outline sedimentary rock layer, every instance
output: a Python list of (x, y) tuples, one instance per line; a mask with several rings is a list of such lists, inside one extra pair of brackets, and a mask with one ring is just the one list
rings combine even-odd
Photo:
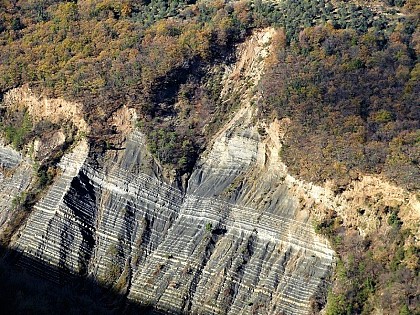
[(142, 136), (138, 131), (131, 134), (124, 151), (113, 153), (113, 158), (107, 156), (99, 167), (87, 157), (87, 146), (82, 144), (61, 161), (63, 172), (61, 176), (34, 210), (16, 245), (23, 252), (75, 273), (90, 274), (104, 282), (128, 289), (130, 299), (144, 303), (151, 303), (164, 310), (174, 312), (233, 314), (258, 312), (272, 314), (282, 311), (287, 314), (307, 314), (311, 300), (328, 276), (333, 258), (332, 250), (314, 232), (307, 213), (300, 213), (297, 200), (289, 193), (281, 172), (259, 163), (258, 156), (265, 148), (255, 127), (245, 124), (245, 116), (239, 122), (219, 137), (206, 157), (192, 175), (186, 193), (168, 184), (156, 176), (141, 169), (153, 169)]
[[(122, 150), (110, 150), (102, 154), (89, 151), (88, 143), (81, 141), (60, 163), (61, 173), (43, 198), (34, 208), (14, 245), (20, 252), (75, 274), (86, 275), (127, 294), (129, 299), (145, 304), (150, 304), (169, 313), (212, 314), (309, 314), (312, 300), (324, 294), (334, 258), (333, 253), (326, 241), (315, 234), (309, 216), (309, 211), (301, 208), (283, 166), (279, 160), (280, 138), (282, 134), (280, 122), (269, 124), (255, 120), (257, 109), (252, 104), (258, 96), (253, 91), (261, 75), (273, 30), (257, 34), (239, 50), (242, 56), (234, 67), (227, 69), (221, 98), (228, 102), (230, 94), (241, 95), (239, 110), (214, 138), (182, 189), (164, 179), (158, 166), (147, 150), (144, 135), (137, 131), (130, 133)], [(240, 72), (249, 80), (246, 85), (238, 83), (234, 77)], [(49, 274), (45, 276), (59, 282), (60, 274)], [(20, 263), (31, 270), (35, 266), (26, 266), (23, 258)]]
[(15, 215), (13, 211), (20, 198), (22, 193), (27, 189), (28, 189), (31, 183), (33, 170), (31, 163), (23, 158), (20, 154), (13, 149), (0, 144), (0, 232), (3, 232), (7, 225), (6, 223)]

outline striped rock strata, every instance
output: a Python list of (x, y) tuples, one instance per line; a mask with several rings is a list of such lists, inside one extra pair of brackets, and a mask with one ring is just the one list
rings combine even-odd
[[(60, 166), (62, 171), (43, 199), (38, 202), (13, 246), (25, 254), (72, 273), (88, 276), (127, 294), (130, 300), (150, 305), (169, 313), (207, 314), (310, 314), (313, 301), (325, 295), (335, 255), (326, 241), (314, 232), (308, 208), (301, 208), (295, 186), (279, 158), (284, 122), (267, 123), (255, 121), (257, 109), (252, 105), (258, 96), (252, 90), (261, 74), (272, 30), (255, 35), (242, 49), (243, 58), (225, 76), (224, 100), (234, 91), (242, 93), (241, 107), (220, 132), (216, 135), (196, 166), (183, 190), (165, 180), (147, 149), (144, 135), (134, 130), (128, 137), (123, 150), (112, 150), (102, 154), (90, 152), (87, 144), (82, 141), (62, 159)], [(239, 72), (257, 79), (250, 85), (238, 85), (233, 77)], [(49, 273), (46, 277), (59, 282), (60, 274)]]

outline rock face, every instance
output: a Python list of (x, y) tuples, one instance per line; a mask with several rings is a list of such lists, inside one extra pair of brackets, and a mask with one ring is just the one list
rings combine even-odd
[(80, 130), (85, 132), (89, 130), (89, 128), (83, 117), (81, 104), (67, 102), (61, 99), (50, 99), (43, 97), (38, 97), (34, 95), (28, 86), (22, 86), (22, 87), (11, 90), (4, 94), (3, 106), (18, 109), (25, 108), (34, 121), (35, 122), (44, 121), (46, 120), (56, 124), (60, 124), (64, 122), (71, 122)]
[(0, 144), (0, 221), (0, 234), (4, 234), (6, 229), (8, 228), (8, 223), (15, 214), (13, 210), (14, 207), (22, 193), (31, 185), (33, 171), (31, 163), (10, 147), (6, 147)]
[(215, 143), (208, 155), (192, 175), (185, 193), (165, 183), (156, 176), (143, 172), (149, 160), (142, 135), (136, 132), (132, 134), (123, 153), (115, 153), (113, 161), (108, 156), (100, 168), (86, 158), (84, 144), (77, 148), (62, 163), (63, 173), (44, 198), (35, 208), (16, 244), (18, 249), (52, 264), (76, 273), (89, 274), (105, 282), (129, 289), (129, 298), (145, 303), (151, 303), (166, 311), (205, 314), (268, 313), (305, 314), (309, 312), (310, 299), (323, 287), (333, 261), (333, 252), (314, 232), (307, 213), (300, 213), (297, 199), (290, 194), (281, 174), (268, 166), (257, 164), (259, 151), (265, 149), (258, 140), (259, 136), (252, 126), (242, 123), (232, 130), (229, 137), (224, 133)]
[[(61, 173), (43, 198), (36, 205), (13, 246), (21, 252), (72, 273), (90, 276), (127, 294), (129, 299), (155, 307), (169, 313), (206, 314), (310, 314), (312, 302), (325, 295), (335, 255), (326, 241), (315, 234), (307, 209), (301, 207), (293, 185), (288, 179), (286, 170), (279, 160), (280, 139), (284, 122), (268, 124), (255, 121), (256, 109), (251, 104), (258, 96), (252, 91), (263, 69), (264, 57), (268, 54), (269, 42), (273, 30), (255, 34), (242, 48), (244, 61), (241, 57), (235, 67), (226, 71), (224, 99), (234, 91), (242, 91), (241, 108), (215, 137), (188, 180), (186, 189), (182, 190), (164, 179), (159, 168), (147, 150), (144, 136), (138, 131), (131, 132), (122, 150), (110, 150), (103, 154), (90, 152), (86, 142), (82, 141), (60, 162)], [(257, 79), (245, 87), (234, 79), (238, 72)], [(13, 154), (8, 154), (3, 163), (14, 164)], [(43, 275), (57, 281), (59, 274)]]

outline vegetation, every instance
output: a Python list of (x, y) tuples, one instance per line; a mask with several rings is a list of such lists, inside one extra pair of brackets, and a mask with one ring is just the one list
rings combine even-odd
[[(416, 19), (406, 15), (404, 20), (396, 21), (389, 15), (375, 16), (376, 12), (349, 4), (330, 9), (326, 4), (317, 23), (319, 11), (314, 8), (308, 21), (305, 17), (307, 10), (299, 10), (296, 31), (290, 28), (291, 23), (279, 21), (283, 29), (275, 39), (275, 53), (259, 88), (265, 99), (259, 103), (265, 113), (275, 112), (278, 118), (290, 118), (291, 123), (285, 138), (281, 154), (290, 171), (301, 178), (323, 184), (326, 180), (334, 180), (337, 193), (351, 181), (366, 173), (379, 173), (413, 191), (420, 188), (419, 150), (420, 120), (418, 108), (419, 81), (417, 60), (419, 35)], [(419, 314), (417, 290), (419, 280), (419, 247), (415, 244), (414, 237), (398, 216), (398, 209), (382, 209), (385, 222), (376, 233), (361, 237), (357, 231), (343, 226), (343, 220), (332, 211), (324, 221), (315, 226), (316, 231), (327, 236), (340, 258), (335, 273), (334, 285), (329, 295), (325, 314), (371, 314), (375, 308), (390, 314)]]
[(352, 29), (336, 29), (330, 24), (306, 28), (300, 33), (297, 41), (289, 45), (279, 35), (276, 57), (263, 81), (261, 88), (265, 96), (264, 106), (276, 111), (278, 118), (290, 117), (292, 123), (286, 136), (282, 156), (292, 172), (308, 180), (322, 183), (328, 179), (334, 179), (339, 189), (347, 184), (350, 179), (357, 178), (359, 173), (383, 173), (390, 179), (409, 189), (415, 190), (420, 188), (419, 148), (420, 124), (418, 97), (420, 89), (417, 58), (413, 48), (418, 37), (410, 22), (399, 23), (391, 30), (372, 27), (362, 34)]
[(32, 130), (32, 121), (29, 115), (25, 110), (21, 112), (14, 112), (14, 117), (3, 117), (2, 121), (6, 121), (9, 123), (4, 125), (0, 123), (0, 127), (3, 131), (6, 142), (11, 144), (16, 149), (22, 149), (23, 144), (26, 143), (29, 137)]
[(316, 228), (317, 232), (327, 235), (339, 256), (335, 272), (335, 279), (333, 288), (329, 293), (326, 314), (330, 315), (345, 314), (371, 314), (374, 309), (381, 309), (384, 313), (397, 314), (402, 312), (408, 314), (416, 314), (420, 311), (417, 291), (420, 278), (420, 248), (416, 245), (414, 236), (409, 229), (405, 228), (398, 216), (398, 209), (383, 208), (378, 215), (384, 215), (388, 226), (383, 225), (376, 234), (370, 234), (363, 238), (356, 230), (344, 228), (341, 220), (335, 212), (331, 212), (324, 221), (319, 223)]
[[(183, 1), (126, 2), (101, 0), (87, 1), (78, 3), (57, 1), (25, 1), (15, 2), (6, 0), (1, 4), (5, 8), (0, 14), (0, 94), (28, 82), (32, 88), (50, 96), (59, 96), (84, 103), (86, 117), (93, 127), (91, 139), (101, 139), (113, 133), (112, 129), (103, 128), (111, 114), (122, 104), (126, 104), (138, 110), (146, 128), (160, 128), (163, 132), (150, 139), (163, 163), (185, 172), (192, 167), (193, 161), (202, 145), (204, 136), (199, 128), (203, 125), (197, 122), (197, 116), (214, 109), (212, 90), (204, 88), (197, 91), (208, 66), (229, 53), (233, 43), (243, 38), (251, 25), (246, 24), (248, 17), (247, 6), (225, 6), (222, 2), (193, 4)], [(166, 140), (165, 134), (178, 138), (171, 147), (161, 149), (160, 142)], [(25, 141), (25, 128), (21, 133), (8, 140), (20, 147)], [(189, 102), (194, 98), (193, 104), (183, 104), (180, 109), (175, 108), (175, 102)], [(9, 128), (4, 130), (9, 136), (14, 130)], [(169, 119), (171, 123), (164, 124), (162, 118)], [(188, 126), (180, 129), (179, 125)]]
[(213, 227), (212, 228), (212, 223), (208, 222), (209, 223), (206, 223), (205, 227), (206, 231), (211, 232)]
[(105, 287), (110, 288), (115, 284), (120, 277), (123, 270), (120, 266), (122, 252), (119, 244), (111, 244), (107, 250), (106, 255), (109, 259), (106, 264), (105, 268), (105, 272), (100, 280), (100, 281)]

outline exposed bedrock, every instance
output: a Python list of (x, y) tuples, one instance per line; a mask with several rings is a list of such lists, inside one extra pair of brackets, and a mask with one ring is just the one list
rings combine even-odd
[(19, 250), (74, 273), (90, 275), (122, 291), (127, 291), (130, 299), (143, 303), (156, 305), (159, 309), (174, 313), (215, 314), (246, 314), (254, 312), (260, 314), (307, 314), (310, 310), (310, 301), (324, 286), (332, 265), (333, 253), (326, 243), (315, 234), (307, 213), (298, 207), (298, 200), (290, 192), (280, 168), (270, 162), (270, 153), (269, 141), (262, 139), (247, 117), (252, 117), (249, 109), (240, 113), (239, 121), (219, 136), (191, 176), (186, 193), (167, 184), (151, 171), (155, 168), (145, 146), (144, 137), (138, 132), (132, 133), (123, 151), (112, 151), (95, 163), (87, 154), (87, 145), (82, 143), (61, 161), (62, 174), (46, 195), (35, 207), (16, 245)]
[(22, 197), (22, 193), (30, 187), (32, 180), (33, 167), (30, 161), (22, 157), (20, 153), (9, 147), (3, 146), (0, 142), (0, 234), (8, 234), (7, 230), (11, 228), (8, 223), (16, 216), (15, 209), (17, 204)]
[[(307, 208), (301, 206), (296, 190), (279, 158), (280, 142), (283, 122), (266, 123), (256, 121), (256, 109), (250, 102), (257, 97), (252, 90), (261, 75), (273, 31), (269, 30), (255, 35), (238, 50), (241, 56), (236, 65), (227, 70), (222, 96), (227, 102), (230, 94), (241, 95), (240, 108), (213, 139), (197, 164), (183, 191), (163, 178), (160, 168), (148, 152), (144, 136), (138, 131), (131, 132), (121, 150), (110, 150), (101, 155), (90, 151), (86, 142), (82, 141), (64, 156), (60, 164), (61, 172), (46, 194), (35, 206), (13, 245), (19, 251), (69, 272), (88, 276), (127, 295), (129, 299), (144, 304), (150, 304), (168, 313), (207, 314), (309, 314), (314, 301), (325, 295), (335, 255), (324, 238), (315, 234)], [(234, 79), (241, 72), (251, 84), (244, 85)], [(60, 274), (43, 275), (54, 281), (60, 281)], [(23, 259), (19, 262), (29, 269), (33, 268)]]

